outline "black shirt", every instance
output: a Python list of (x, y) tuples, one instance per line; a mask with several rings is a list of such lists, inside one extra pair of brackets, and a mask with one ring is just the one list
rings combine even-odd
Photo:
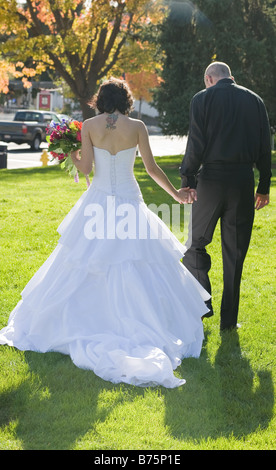
[(236, 84), (230, 77), (218, 81), (216, 85), (201, 91), (193, 97), (190, 109), (190, 126), (186, 151), (180, 169), (182, 180), (182, 187), (196, 188), (196, 175), (201, 165), (216, 163), (228, 163), (256, 165), (259, 172), (259, 181), (257, 192), (261, 194), (268, 194), (271, 180), (271, 143), (270, 128), (266, 108), (261, 98), (253, 92)]

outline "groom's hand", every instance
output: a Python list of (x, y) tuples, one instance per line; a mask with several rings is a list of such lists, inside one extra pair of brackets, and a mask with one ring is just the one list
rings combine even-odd
[(189, 191), (191, 202), (192, 204), (195, 201), (197, 201), (197, 193), (196, 189), (190, 189)]
[(180, 198), (184, 204), (188, 204), (192, 203), (197, 200), (197, 194), (195, 189), (190, 189), (189, 187), (185, 187), (178, 190)]
[(255, 198), (255, 209), (257, 210), (261, 209), (267, 205), (269, 204), (269, 194), (267, 194), (265, 195), (256, 193)]

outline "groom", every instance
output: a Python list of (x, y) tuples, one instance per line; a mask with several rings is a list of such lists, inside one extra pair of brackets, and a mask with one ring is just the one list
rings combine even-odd
[[(259, 172), (259, 181), (255, 198), (255, 208), (260, 209), (269, 203), (269, 193), (271, 174), (271, 150), (270, 129), (266, 110), (262, 99), (251, 91), (236, 84), (226, 63), (214, 62), (207, 67), (204, 77), (206, 88), (193, 97), (190, 110), (190, 126), (186, 151), (180, 169), (182, 180), (182, 187), (190, 187), (191, 196), (194, 201), (192, 209), (192, 224), (190, 229), (191, 245), (183, 259), (183, 263), (211, 295), (211, 287), (208, 275), (211, 265), (211, 260), (205, 248), (211, 242), (216, 225), (220, 218), (223, 265), (223, 274), (224, 286), (221, 307), (221, 317), (220, 324), (221, 330), (230, 329), (237, 327), (240, 286), (243, 264), (250, 240), (254, 216), (254, 184), (253, 165), (255, 164)], [(206, 316), (214, 315), (210, 301), (210, 311)]]

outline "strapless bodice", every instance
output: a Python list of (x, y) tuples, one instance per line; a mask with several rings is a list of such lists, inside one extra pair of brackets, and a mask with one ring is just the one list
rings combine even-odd
[(94, 176), (92, 182), (91, 187), (102, 191), (113, 196), (117, 196), (129, 199), (141, 199), (142, 197), (140, 189), (133, 172), (134, 163), (136, 155), (136, 147), (124, 149), (113, 155), (106, 149), (99, 148), (94, 146)]

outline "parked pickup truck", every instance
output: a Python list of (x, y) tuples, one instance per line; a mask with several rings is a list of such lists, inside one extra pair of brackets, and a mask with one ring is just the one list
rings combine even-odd
[(38, 150), (42, 141), (46, 141), (46, 129), (49, 123), (53, 120), (56, 122), (61, 122), (61, 120), (55, 113), (35, 110), (23, 110), (16, 112), (13, 121), (0, 121), (0, 141), (8, 143), (12, 142), (19, 144), (26, 143), (30, 145), (33, 150)]

